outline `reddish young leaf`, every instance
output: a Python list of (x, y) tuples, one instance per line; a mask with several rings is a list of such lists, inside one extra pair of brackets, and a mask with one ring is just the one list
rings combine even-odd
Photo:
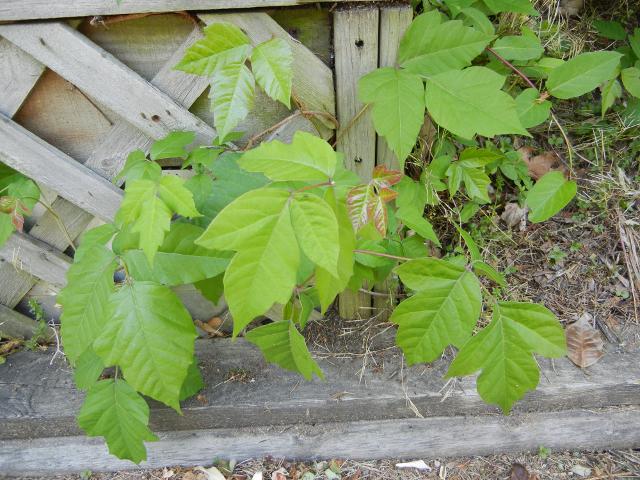
[(8, 196), (3, 196), (1, 197), (0, 198), (0, 212), (7, 213), (11, 213), (16, 207), (16, 201), (14, 197)]
[(388, 188), (400, 182), (402, 178), (403, 174), (401, 171), (394, 170), (390, 170), (384, 165), (379, 165), (374, 168), (373, 174), (373, 178), (372, 182), (380, 189)]
[[(386, 204), (396, 198), (397, 192), (385, 187), (381, 187), (375, 183), (378, 181), (374, 179), (369, 184), (357, 186), (351, 189), (347, 197), (347, 204), (351, 220), (355, 230), (357, 231), (367, 224), (372, 223), (381, 235), (385, 237), (387, 229), (388, 217)], [(393, 181), (397, 183), (395, 176), (388, 181)]]
[(22, 214), (21, 214), (16, 210), (14, 210), (11, 215), (12, 224), (13, 224), (15, 228), (18, 232), (22, 232), (23, 231), (24, 223), (24, 218)]

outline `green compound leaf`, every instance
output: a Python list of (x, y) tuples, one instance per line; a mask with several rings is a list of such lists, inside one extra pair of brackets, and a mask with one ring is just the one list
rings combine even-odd
[(185, 379), (180, 392), (180, 401), (183, 401), (195, 395), (204, 388), (204, 383), (198, 364), (197, 358), (195, 356), (193, 362), (189, 365), (186, 378)]
[[(471, 198), (483, 203), (489, 203), (490, 199), (488, 193), (488, 187), (491, 181), (484, 170), (484, 163), (487, 158), (495, 159), (494, 155), (487, 156), (485, 153), (478, 153), (479, 157), (471, 157), (476, 154), (474, 149), (466, 149), (460, 156), (460, 160), (452, 163), (447, 169), (446, 173), (449, 178), (449, 190), (451, 197), (457, 192), (462, 182), (464, 182), (466, 192)], [(477, 152), (484, 152), (482, 149)]]
[(252, 51), (251, 59), (252, 71), (259, 86), (273, 99), (282, 103), (290, 109), (290, 103), (292, 86), (293, 74), (292, 66), (293, 62), (293, 53), (291, 47), (285, 40), (278, 38), (274, 38), (259, 45)]
[(120, 172), (114, 179), (116, 183), (120, 180), (125, 179), (130, 182), (140, 179), (146, 179), (154, 181), (159, 180), (162, 174), (161, 168), (157, 163), (147, 160), (145, 153), (141, 150), (135, 150), (128, 155), (124, 168)]
[(144, 253), (140, 250), (127, 250), (122, 254), (129, 273), (136, 281), (153, 281), (170, 286), (183, 285), (197, 282), (220, 275), (224, 272), (230, 261), (231, 253), (209, 250), (194, 244), (195, 239), (201, 236), (204, 231), (201, 227), (184, 223), (175, 223), (172, 227), (164, 242), (155, 256), (153, 266), (150, 266)]
[(439, 247), (441, 245), (431, 223), (427, 220), (419, 213), (412, 209), (399, 208), (396, 213), (396, 217), (409, 228), (425, 239), (429, 240)]
[(192, 218), (201, 216), (196, 207), (194, 202), (193, 195), (189, 189), (185, 187), (185, 180), (179, 177), (171, 175), (165, 175), (160, 180), (158, 187), (158, 192), (159, 196), (171, 211), (185, 217)]
[(454, 71), (440, 74), (433, 77), (427, 82), (426, 93), (426, 103), (428, 111), (436, 123), (455, 134), (465, 138), (471, 138), (476, 134), (491, 137), (496, 135), (512, 133), (530, 136), (519, 120), (515, 100), (501, 89), (506, 78), (484, 67), (470, 67), (462, 71)]
[(373, 104), (372, 116), (375, 128), (378, 134), (384, 137), (402, 165), (407, 156), (411, 153), (424, 120), (424, 84), (419, 76), (403, 70), (398, 70), (391, 68), (380, 68), (361, 78), (359, 82), (359, 97), (362, 102)]
[(149, 408), (144, 399), (125, 381), (118, 379), (110, 379), (97, 382), (88, 392), (83, 405), (78, 416), (78, 425), (90, 436), (103, 436), (107, 443), (110, 453), (121, 459), (126, 459), (138, 464), (147, 458), (144, 441), (155, 441), (159, 439), (148, 429)]
[(469, 7), (461, 9), (460, 13), (464, 18), (464, 23), (480, 31), (489, 36), (495, 36), (495, 29), (490, 19), (483, 12), (476, 8)]
[(330, 145), (324, 140), (306, 132), (298, 131), (289, 145), (278, 141), (266, 142), (244, 154), (238, 161), (238, 165), (248, 172), (255, 172), (262, 173), (271, 180), (278, 181), (326, 181), (333, 176), (336, 170), (337, 158), (336, 153)]
[(196, 136), (194, 132), (179, 131), (175, 131), (170, 133), (164, 138), (155, 142), (152, 146), (150, 152), (150, 158), (155, 161), (164, 159), (175, 158), (186, 159), (188, 155), (188, 151), (184, 148), (194, 142)]
[(505, 59), (510, 60), (524, 61), (535, 60), (541, 57), (544, 51), (539, 38), (534, 35), (523, 35), (521, 36), (507, 36), (499, 38), (494, 44), (493, 50)]
[(291, 222), (290, 209), (288, 203), (290, 195), (286, 190), (264, 188), (251, 191), (241, 196), (225, 208), (213, 221), (196, 243), (206, 248), (234, 250), (238, 252), (233, 258), (226, 271), (224, 279), (225, 294), (234, 322), (234, 336), (238, 333), (256, 317), (263, 314), (275, 303), (286, 304), (296, 283), (296, 275), (300, 261), (299, 248)]
[(12, 219), (12, 216), (8, 214), (0, 212), (0, 248), (6, 242), (13, 233), (15, 229)]
[(93, 245), (89, 247), (84, 247), (82, 255), (70, 267), (67, 273), (67, 284), (58, 296), (58, 301), (62, 307), (61, 324), (61, 334), (66, 356), (73, 365), (101, 333), (104, 327), (110, 320), (108, 309), (109, 299), (114, 290), (113, 276), (118, 265), (114, 254), (101, 245)]
[(77, 387), (83, 390), (87, 390), (93, 386), (97, 381), (105, 367), (101, 359), (90, 346), (80, 356), (76, 362), (74, 372), (74, 382), (76, 383)]
[(640, 59), (640, 28), (635, 28), (633, 34), (628, 37), (629, 44), (631, 47), (636, 57), (636, 58)]
[[(601, 117), (604, 118), (605, 114), (614, 103), (616, 99), (622, 97), (622, 88), (619, 81), (616, 79), (612, 79), (600, 86), (601, 92)], [(621, 74), (624, 75), (624, 70)]]
[(125, 193), (121, 206), (116, 215), (116, 223), (120, 225), (132, 225), (131, 232), (139, 234), (139, 245), (143, 250), (151, 264), (158, 248), (163, 242), (165, 234), (170, 228), (172, 213), (168, 206), (157, 196), (159, 183), (149, 180), (140, 179), (128, 184)]
[(409, 364), (434, 361), (449, 344), (460, 346), (470, 337), (480, 314), (482, 299), (480, 285), (475, 275), (462, 266), (458, 266), (446, 261), (433, 258), (424, 258), (409, 261), (397, 268), (396, 272), (404, 284), (418, 293), (400, 303), (389, 320), (399, 325), (396, 342), (402, 349)]
[(203, 76), (211, 76), (225, 66), (231, 64), (243, 64), (251, 52), (250, 39), (236, 26), (229, 23), (216, 23), (204, 28), (204, 38), (196, 42), (187, 50), (183, 59), (175, 68), (192, 74)]
[(538, 16), (538, 13), (533, 6), (531, 0), (482, 0), (485, 4), (493, 13), (508, 12), (520, 13)]
[(640, 69), (635, 67), (631, 67), (623, 70), (621, 76), (623, 84), (626, 90), (632, 95), (637, 98), (640, 98)]
[(566, 206), (574, 197), (577, 191), (577, 185), (575, 181), (567, 181), (561, 171), (551, 171), (538, 180), (527, 196), (526, 202), (530, 209), (529, 220), (533, 223), (540, 223), (552, 217)]
[(338, 276), (339, 240), (338, 223), (335, 215), (330, 205), (321, 198), (313, 194), (301, 192), (294, 194), (290, 207), (292, 224), (299, 246), (306, 256), (317, 266), (325, 270), (335, 277)]
[(193, 193), (196, 206), (199, 212), (203, 214), (204, 218), (199, 219), (201, 225), (207, 225), (226, 206), (241, 195), (247, 192), (265, 186), (269, 181), (263, 174), (252, 173), (240, 168), (237, 162), (241, 155), (228, 153), (220, 156), (212, 165), (211, 171), (215, 179), (206, 174), (199, 174), (186, 181), (185, 186)]
[(599, 35), (612, 40), (625, 40), (627, 36), (627, 33), (624, 27), (619, 22), (615, 21), (608, 21), (600, 19), (593, 21), (593, 25), (596, 29), (598, 31)]
[(515, 99), (517, 111), (522, 124), (526, 128), (532, 128), (546, 121), (550, 115), (552, 104), (547, 100), (539, 101), (540, 94), (535, 88), (528, 88), (519, 94)]
[(322, 371), (309, 353), (304, 338), (299, 332), (292, 321), (279, 321), (250, 330), (245, 336), (248, 341), (259, 347), (268, 361), (276, 364), (285, 369), (299, 373), (307, 380), (311, 380), (314, 374), (320, 378), (324, 378)]
[(465, 26), (461, 20), (455, 20), (439, 23), (440, 15), (430, 12), (416, 19), (401, 42), (398, 53), (398, 60), (401, 66), (408, 71), (425, 77), (429, 77), (446, 72), (459, 70), (471, 64), (472, 60), (483, 52), (485, 48), (494, 37), (470, 27)]
[(254, 104), (255, 82), (253, 74), (244, 63), (232, 63), (221, 68), (214, 76), (210, 93), (214, 118), (214, 123), (218, 133), (220, 141), (223, 142), (240, 122), (245, 119)]
[(334, 300), (336, 296), (346, 288), (353, 274), (354, 260), (354, 256), (353, 252), (356, 242), (355, 235), (347, 209), (346, 202), (337, 200), (334, 189), (328, 189), (325, 194), (324, 199), (331, 207), (337, 219), (339, 238), (339, 253), (338, 260), (337, 275), (333, 275), (326, 270), (320, 267), (316, 267), (315, 279), (316, 281), (316, 286), (322, 313), (326, 312), (328, 308)]
[(461, 349), (449, 368), (447, 376), (460, 376), (469, 375), (482, 370), (477, 382), (477, 388), (480, 395), (486, 402), (499, 405), (506, 415), (516, 401), (522, 398), (527, 391), (535, 389), (539, 380), (539, 370), (532, 353), (537, 353), (546, 357), (562, 357), (567, 351), (563, 329), (554, 314), (541, 305), (515, 302), (497, 302), (491, 323), (466, 343)]
[(601, 51), (580, 54), (550, 72), (548, 78), (546, 86), (550, 94), (557, 98), (568, 99), (580, 96), (593, 90), (606, 81), (615, 77), (618, 71), (622, 54), (611, 51)]
[(165, 286), (149, 282), (136, 282), (122, 286), (111, 298), (110, 305), (111, 314), (110, 320), (94, 343), (94, 349), (107, 366), (116, 365), (121, 367), (124, 377), (131, 386), (143, 394), (162, 402), (180, 412), (179, 400), (181, 388), (186, 377), (188, 368), (193, 361), (194, 343), (197, 334), (190, 316), (175, 293)]

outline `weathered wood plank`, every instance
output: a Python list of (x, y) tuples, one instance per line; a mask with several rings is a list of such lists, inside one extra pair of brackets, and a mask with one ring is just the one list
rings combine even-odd
[[(413, 10), (410, 6), (395, 5), (397, 6), (384, 7), (380, 9), (379, 67), (395, 66), (398, 48), (401, 38), (413, 19)], [(394, 305), (397, 288), (397, 282), (390, 279), (374, 286), (374, 291), (378, 293), (387, 294), (382, 296), (376, 295), (372, 297), (374, 312), (379, 321), (386, 321), (390, 316)], [(376, 165), (385, 165), (390, 168), (399, 169), (399, 164), (396, 156), (392, 151), (383, 137), (377, 136)]]
[(0, 161), (8, 165), (44, 185), (78, 206), (104, 220), (112, 219), (120, 205), (122, 193), (118, 188), (92, 171), (40, 139), (5, 116), (0, 115)]
[(65, 0), (4, 0), (0, 5), (0, 21), (9, 21), (71, 17), (103, 15), (116, 15), (133, 13), (164, 12), (191, 10), (199, 11), (256, 8), (265, 8), (287, 6), (294, 6), (321, 3), (337, 3), (372, 2), (377, 0), (130, 0), (120, 4), (108, 2), (101, 0), (76, 0), (72, 3)]
[[(101, 109), (72, 84), (51, 70), (46, 70), (17, 113), (13, 116), (13, 120), (40, 138), (79, 162), (84, 163), (92, 152), (102, 141), (112, 124), (112, 119), (108, 117), (106, 112)], [(116, 115), (110, 114), (115, 120)]]
[(7, 40), (0, 37), (0, 91), (2, 94), (0, 97), (0, 112), (8, 117), (12, 117), (17, 112), (29, 93), (35, 85), (43, 72), (45, 68), (42, 64)]
[(210, 142), (215, 135), (215, 130), (107, 52), (67, 25), (60, 23), (36, 23), (32, 24), (20, 24), (0, 25), (0, 34), (69, 81), (95, 100), (123, 118), (146, 134), (154, 138), (162, 137), (172, 130), (189, 130), (197, 133), (201, 142)]
[[(159, 432), (160, 442), (148, 444), (149, 461), (140, 467), (202, 464), (212, 457), (241, 459), (268, 455), (289, 458), (373, 458), (396, 457), (426, 458), (535, 450), (541, 445), (555, 449), (630, 448), (640, 446), (640, 409), (634, 408), (592, 409), (608, 405), (637, 405), (640, 392), (638, 355), (609, 354), (586, 376), (566, 360), (557, 361), (555, 371), (546, 361), (542, 368), (550, 383), (543, 382), (537, 391), (528, 395), (513, 415), (470, 415), (493, 410), (481, 405), (469, 382), (446, 398), (439, 390), (441, 368), (425, 371), (423, 366), (406, 370), (404, 381), (391, 369), (398, 364), (386, 361), (384, 374), (368, 373), (360, 384), (352, 372), (362, 360), (353, 360), (347, 370), (339, 370), (345, 360), (330, 359), (321, 362), (328, 382), (300, 382), (300, 378), (263, 365), (243, 342), (215, 341), (220, 348), (198, 348), (208, 389), (202, 394), (210, 406), (191, 401), (184, 410), (184, 417), (152, 404), (152, 428)], [(47, 473), (85, 470), (116, 470), (132, 466), (109, 457), (101, 439), (86, 439), (79, 431), (73, 418), (82, 400), (72, 389), (71, 372), (62, 365), (49, 366), (50, 355), (23, 352), (9, 357), (7, 364), (0, 367), (0, 397), (5, 407), (0, 413), (0, 468), (3, 473)], [(253, 382), (231, 382), (230, 369), (242, 367), (249, 378), (258, 373)], [(427, 418), (416, 418), (406, 403), (408, 397)]]
[[(14, 310), (3, 305), (0, 305), (0, 337), (5, 338), (14, 338), (29, 339), (34, 335), (38, 328), (38, 323), (34, 320)], [(51, 342), (54, 338), (53, 332), (48, 328), (44, 335), (44, 339)]]
[[(379, 67), (387, 67), (396, 65), (398, 47), (401, 39), (413, 18), (413, 9), (409, 6), (394, 6), (390, 7), (385, 7), (380, 9), (380, 34)], [(378, 137), (377, 142), (377, 155), (376, 164), (380, 165), (384, 164), (392, 168), (398, 168), (398, 161), (395, 154), (390, 150), (387, 143), (383, 137)]]
[[(337, 150), (345, 153), (345, 166), (359, 174), (364, 181), (371, 179), (376, 159), (376, 135), (372, 125), (369, 111), (362, 112), (363, 105), (358, 101), (357, 88), (358, 78), (378, 67), (378, 39), (379, 13), (378, 9), (337, 10), (334, 14), (334, 38), (337, 114), (341, 127), (337, 134)], [(340, 315), (345, 318), (352, 318), (356, 317), (367, 318), (372, 315), (372, 302), (370, 296), (360, 292), (347, 291), (339, 296), (339, 307)]]
[(0, 256), (6, 261), (11, 263), (17, 269), (23, 270), (27, 273), (50, 283), (62, 289), (66, 282), (65, 276), (70, 264), (71, 259), (49, 245), (43, 242), (30, 237), (26, 234), (15, 232), (0, 249)]
[[(207, 24), (222, 22), (232, 22), (244, 30), (255, 45), (276, 37), (285, 40), (291, 47), (294, 57), (293, 68), (293, 84), (292, 93), (294, 97), (300, 101), (302, 110), (326, 112), (335, 116), (335, 96), (332, 70), (304, 45), (290, 36), (278, 23), (265, 13), (253, 13), (219, 14), (200, 14), (199, 18)], [(318, 117), (319, 122), (313, 122), (325, 126), (323, 137), (328, 138), (335, 125), (325, 118)]]
[[(266, 363), (257, 348), (241, 339), (235, 342), (228, 339), (198, 340), (196, 348), (206, 387), (199, 398), (185, 402), (182, 416), (156, 402), (151, 403), (151, 424), (155, 431), (169, 431), (259, 426), (415, 418), (415, 409), (424, 417), (492, 414), (500, 413), (495, 406), (486, 405), (477, 394), (474, 379), (467, 378), (448, 384), (444, 376), (450, 361), (441, 360), (432, 364), (409, 367), (403, 364), (399, 350), (392, 348), (393, 335), (387, 335), (372, 346), (376, 368), (371, 365), (362, 372), (363, 358), (359, 355), (333, 355), (317, 359), (327, 379), (306, 382), (297, 375)], [(7, 365), (0, 368), (0, 439), (11, 439), (80, 434), (74, 418), (83, 400), (83, 395), (74, 388), (70, 370), (62, 361), (50, 366), (50, 354), (22, 352), (9, 357)], [(515, 413), (540, 412), (551, 410), (640, 404), (640, 352), (630, 354), (609, 353), (597, 364), (585, 371), (578, 369), (566, 359), (541, 361), (541, 384), (516, 405)]]
[[(102, 142), (86, 161), (85, 166), (94, 170), (97, 174), (110, 180), (114, 178), (124, 165), (128, 153), (138, 148), (148, 150), (153, 140), (123, 120), (118, 120), (104, 137)], [(195, 41), (201, 37), (200, 29), (196, 27), (192, 31), (151, 81), (157, 87), (172, 97), (179, 103), (188, 108), (209, 83), (204, 78), (173, 70), (173, 66), (181, 59), (186, 49)], [(0, 292), (1, 303), (13, 308), (26, 295), (37, 281), (37, 279), (18, 271), (13, 266), (9, 268), (0, 264), (0, 284), (8, 286)], [(64, 199), (59, 197), (52, 203), (52, 207), (57, 213), (73, 240), (88, 226), (94, 216)], [(56, 248), (64, 249), (68, 241), (52, 214), (46, 213), (39, 220), (29, 233), (34, 237), (44, 241)]]

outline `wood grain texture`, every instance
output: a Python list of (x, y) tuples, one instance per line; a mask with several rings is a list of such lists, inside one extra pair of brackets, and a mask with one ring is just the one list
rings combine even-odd
[[(334, 14), (334, 37), (337, 117), (341, 127), (338, 133), (337, 150), (345, 154), (345, 166), (358, 174), (365, 181), (371, 179), (376, 160), (376, 135), (371, 121), (370, 112), (366, 112), (356, 119), (363, 106), (358, 100), (357, 85), (359, 78), (377, 68), (379, 51), (378, 45), (379, 9), (338, 10)], [(339, 296), (339, 314), (344, 318), (369, 318), (372, 314), (372, 301), (370, 296), (364, 293), (347, 291)]]
[[(397, 6), (384, 7), (380, 9), (379, 67), (392, 67), (396, 66), (397, 53), (401, 38), (413, 19), (413, 10), (410, 6), (395, 5)], [(378, 293), (386, 294), (386, 296), (372, 296), (373, 312), (380, 321), (387, 321), (391, 314), (396, 302), (397, 281), (389, 279), (375, 285), (373, 290)], [(384, 165), (394, 169), (399, 169), (399, 163), (396, 156), (392, 151), (383, 137), (377, 136), (376, 165)]]
[(297, 460), (337, 458), (359, 460), (389, 458), (436, 458), (513, 453), (526, 451), (537, 452), (541, 444), (552, 450), (589, 450), (634, 448), (640, 445), (637, 432), (640, 427), (640, 408), (594, 411), (575, 410), (506, 417), (492, 416), (474, 418), (464, 417), (439, 417), (424, 419), (377, 421), (278, 427), (204, 430), (160, 434), (159, 442), (147, 443), (148, 459), (137, 467), (130, 462), (119, 460), (109, 454), (101, 438), (91, 439), (85, 437), (41, 438), (32, 440), (0, 441), (0, 468), (6, 474), (19, 476), (79, 472), (89, 469), (93, 471), (112, 471), (136, 468), (159, 468), (171, 465), (192, 466), (209, 464), (212, 458), (243, 460), (268, 456)]
[[(428, 369), (423, 366), (405, 367), (403, 380), (397, 372), (401, 362), (397, 351), (384, 359), (382, 371), (367, 369), (360, 383), (356, 374), (362, 363), (362, 359), (319, 359), (327, 381), (301, 382), (298, 376), (266, 364), (255, 347), (241, 340), (234, 342), (227, 340), (199, 341), (196, 346), (207, 388), (201, 393), (208, 405), (193, 400), (186, 402), (183, 417), (152, 401), (151, 406), (151, 425), (162, 441), (149, 444), (149, 467), (202, 464), (209, 457), (240, 459), (268, 455), (292, 458), (331, 458), (432, 457), (470, 455), (538, 449), (540, 444), (552, 449), (639, 447), (640, 411), (636, 408), (620, 408), (601, 411), (580, 411), (610, 406), (637, 405), (640, 397), (640, 359), (638, 354), (609, 354), (586, 375), (565, 359), (542, 363), (543, 373), (539, 389), (528, 394), (511, 416), (501, 416), (494, 407), (485, 406), (476, 394), (473, 379), (465, 379), (447, 395), (442, 376), (448, 362), (438, 362)], [(116, 470), (124, 466), (108, 456), (101, 440), (82, 437), (74, 420), (83, 398), (74, 389), (70, 370), (60, 359), (50, 366), (51, 353), (21, 352), (10, 357), (0, 370), (0, 472), (9, 473), (20, 467), (19, 474), (45, 469), (50, 473), (65, 470)], [(243, 367), (253, 382), (229, 382), (229, 373)], [(426, 418), (419, 419), (406, 403), (408, 398)]]
[(0, 115), (0, 161), (8, 165), (53, 190), (81, 208), (104, 220), (113, 219), (121, 201), (122, 193), (117, 187), (95, 173), (37, 137), (5, 116)]
[[(380, 30), (379, 63), (379, 67), (391, 67), (396, 66), (397, 53), (400, 41), (413, 18), (413, 9), (409, 6), (393, 6), (380, 9)], [(377, 153), (376, 164), (379, 165), (383, 164), (396, 169), (400, 166), (396, 156), (391, 150), (383, 137), (378, 137), (377, 142)]]
[[(117, 120), (103, 137), (101, 142), (84, 164), (101, 176), (110, 180), (114, 178), (124, 165), (128, 153), (138, 148), (147, 151), (154, 140), (130, 125), (126, 120)], [(152, 80), (153, 84), (171, 96), (178, 102), (188, 108), (195, 99), (208, 84), (206, 79), (176, 71), (172, 67), (183, 57), (185, 49), (202, 36), (199, 29), (191, 27), (191, 32), (183, 42), (178, 50), (173, 53)], [(19, 272), (13, 266), (10, 268), (0, 265), (0, 284), (10, 286), (0, 294), (1, 303), (14, 308), (34, 285), (37, 279)], [(83, 209), (74, 205), (63, 198), (57, 198), (52, 204), (52, 209), (56, 211), (73, 240), (83, 232), (92, 220), (93, 216)], [(45, 241), (50, 245), (61, 250), (65, 248), (68, 240), (51, 214), (45, 213), (31, 230), (30, 235), (37, 239)]]
[[(474, 378), (466, 378), (452, 384), (443, 378), (450, 362), (446, 359), (428, 365), (405, 366), (398, 349), (392, 347), (392, 334), (376, 340), (371, 349), (385, 349), (384, 358), (377, 356), (376, 370), (371, 365), (362, 372), (363, 360), (360, 356), (334, 354), (327, 357), (318, 352), (313, 353), (325, 374), (325, 380), (303, 381), (300, 376), (266, 363), (258, 348), (241, 339), (234, 342), (229, 339), (197, 340), (196, 348), (205, 384), (200, 400), (192, 399), (183, 404), (183, 417), (157, 402), (151, 402), (151, 424), (154, 431), (171, 431), (258, 426), (416, 418), (416, 413), (409, 406), (409, 399), (423, 417), (499, 414), (499, 408), (484, 403), (477, 394)], [(70, 370), (63, 361), (49, 366), (51, 353), (21, 352), (10, 357), (7, 365), (0, 368), (0, 439), (36, 438), (42, 436), (63, 436), (80, 434), (74, 418), (83, 400), (83, 394), (75, 390)], [(562, 409), (591, 408), (619, 405), (636, 405), (640, 403), (640, 353), (609, 354), (585, 373), (565, 359), (552, 362), (541, 358), (541, 384), (516, 405), (514, 412), (520, 414)], [(228, 379), (241, 368), (251, 380), (242, 382)]]
[(111, 119), (75, 86), (51, 70), (46, 70), (18, 112), (14, 115), (13, 119), (22, 126), (45, 141), (81, 163), (85, 162), (91, 153), (102, 141), (112, 123)]
[(278, 7), (285, 6), (295, 6), (322, 3), (356, 3), (373, 2), (377, 0), (130, 0), (119, 5), (115, 2), (100, 0), (75, 0), (71, 3), (66, 0), (3, 0), (0, 4), (0, 21), (9, 21), (87, 16), (119, 15), (132, 13), (165, 12), (192, 10), (196, 11)]
[(16, 232), (7, 241), (0, 249), (0, 255), (5, 261), (9, 262), (17, 268), (27, 273), (61, 288), (66, 284), (66, 273), (69, 267), (71, 259), (49, 245), (41, 241), (35, 239), (25, 234)]
[[(34, 335), (38, 328), (38, 323), (32, 319), (3, 305), (0, 305), (0, 338), (11, 338), (30, 339)], [(50, 328), (44, 332), (44, 340), (49, 341), (54, 341), (54, 335)]]
[(39, 62), (4, 38), (0, 38), (0, 93), (0, 112), (8, 117), (12, 117), (18, 110), (46, 68)]
[(33, 24), (20, 24), (0, 25), (0, 34), (72, 83), (93, 99), (115, 113), (146, 134), (154, 138), (159, 138), (174, 130), (188, 130), (196, 132), (201, 142), (210, 142), (215, 135), (215, 130), (129, 68), (110, 54), (67, 25), (60, 23), (35, 23)]

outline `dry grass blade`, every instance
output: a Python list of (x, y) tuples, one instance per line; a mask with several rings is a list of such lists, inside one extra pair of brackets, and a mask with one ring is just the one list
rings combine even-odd
[(604, 344), (600, 332), (591, 325), (592, 316), (587, 313), (581, 316), (579, 320), (567, 327), (566, 334), (568, 351), (567, 356), (573, 363), (582, 368), (586, 368), (596, 363), (604, 354)]

